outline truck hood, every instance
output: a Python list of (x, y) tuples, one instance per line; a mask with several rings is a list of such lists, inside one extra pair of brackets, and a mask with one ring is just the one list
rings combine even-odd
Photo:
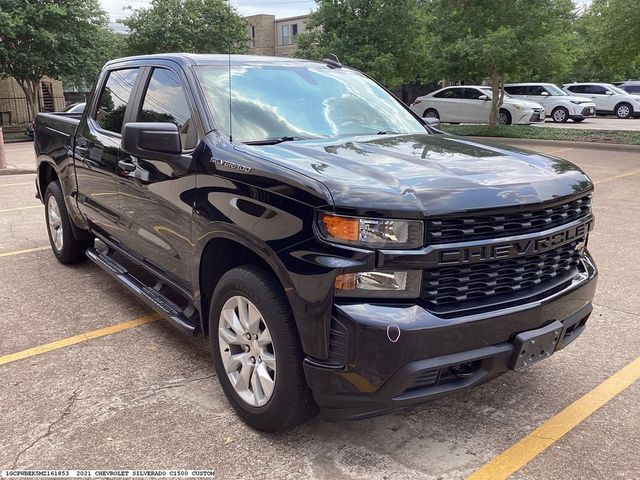
[(260, 157), (313, 178), (324, 184), (330, 191), (337, 211), (367, 215), (416, 217), (478, 209), (540, 203), (591, 189), (592, 185), (588, 177), (578, 168), (567, 161), (509, 147), (476, 143), (456, 136), (428, 134), (363, 136), (335, 139), (288, 142), (270, 146), (242, 146)]

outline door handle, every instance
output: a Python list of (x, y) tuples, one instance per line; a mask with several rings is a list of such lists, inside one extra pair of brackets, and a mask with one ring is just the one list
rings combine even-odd
[(136, 170), (137, 166), (130, 160), (119, 160), (118, 163), (118, 167), (125, 172), (130, 173)]

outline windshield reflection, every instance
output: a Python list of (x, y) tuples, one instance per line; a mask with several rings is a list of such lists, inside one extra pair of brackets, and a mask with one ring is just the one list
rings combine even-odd
[[(231, 111), (231, 128), (234, 140), (242, 142), (253, 142), (284, 137), (311, 138), (383, 133), (426, 133), (425, 129), (400, 103), (374, 82), (360, 73), (347, 69), (332, 69), (327, 66), (314, 64), (299, 65), (231, 66), (231, 88), (232, 92)], [(227, 66), (200, 66), (196, 70), (217, 126), (229, 134), (229, 72)]]

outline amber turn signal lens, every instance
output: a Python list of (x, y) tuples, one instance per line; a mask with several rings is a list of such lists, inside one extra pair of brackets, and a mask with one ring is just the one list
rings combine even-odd
[(355, 218), (336, 216), (324, 214), (321, 217), (322, 223), (328, 234), (335, 239), (351, 241), (359, 241), (359, 220)]
[(357, 273), (351, 273), (337, 276), (335, 282), (335, 288), (339, 290), (354, 290), (356, 287), (356, 281)]

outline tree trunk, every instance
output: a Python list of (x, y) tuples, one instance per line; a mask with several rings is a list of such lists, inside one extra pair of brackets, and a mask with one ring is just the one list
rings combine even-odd
[(498, 69), (494, 66), (491, 76), (492, 100), (492, 105), (490, 117), (490, 125), (494, 127), (498, 125), (498, 114), (504, 98), (504, 83), (503, 78), (497, 70)]
[(31, 120), (35, 119), (35, 117), (40, 110), (39, 95), (40, 80), (19, 80), (18, 83), (23, 91), (26, 97), (27, 106), (29, 115)]

